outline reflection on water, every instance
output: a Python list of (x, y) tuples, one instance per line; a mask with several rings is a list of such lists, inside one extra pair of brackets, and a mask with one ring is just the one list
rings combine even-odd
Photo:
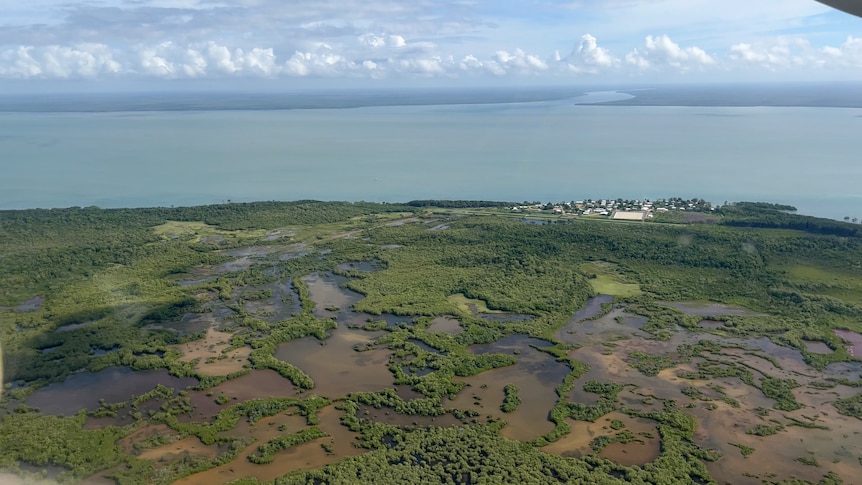
[(558, 331), (555, 336), (560, 341), (568, 343), (577, 343), (571, 335), (579, 326), (582, 321), (593, 318), (601, 312), (603, 304), (607, 304), (613, 301), (613, 297), (606, 295), (600, 295), (590, 299), (585, 304), (584, 308), (575, 313), (569, 324)]
[(171, 376), (166, 370), (136, 372), (126, 367), (106, 369), (96, 373), (81, 373), (70, 376), (62, 382), (53, 384), (37, 390), (26, 399), (26, 404), (38, 408), (45, 414), (73, 415), (82, 409), (94, 410), (98, 408), (100, 399), (104, 399), (107, 403), (126, 402), (130, 396), (143, 394), (151, 390), (159, 384), (176, 389), (182, 389), (199, 384), (195, 378), (179, 378)]
[(341, 288), (341, 285), (347, 281), (347, 278), (331, 274), (323, 275), (316, 273), (302, 277), (302, 281), (308, 286), (309, 293), (309, 297), (315, 304), (313, 312), (317, 318), (331, 318), (337, 316), (340, 310), (350, 310), (354, 304), (362, 298), (361, 294)]

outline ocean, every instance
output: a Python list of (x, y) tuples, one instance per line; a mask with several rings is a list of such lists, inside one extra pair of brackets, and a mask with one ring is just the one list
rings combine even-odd
[(862, 217), (862, 138), (862, 108), (767, 106), (657, 106), (586, 104), (637, 99), (638, 91), (593, 93), (582, 97), (566, 91), (551, 96), (441, 97), (372, 99), (367, 94), (343, 95), (338, 102), (279, 105), (260, 96), (244, 110), (241, 98), (228, 104), (216, 94), (196, 98), (194, 105), (101, 100), (100, 104), (56, 105), (45, 102), (4, 109), (0, 101), (0, 209), (47, 208), (77, 206), (124, 207), (199, 205), (208, 203), (303, 199), (396, 202), (417, 199), (471, 199), (556, 202), (586, 199), (700, 197), (718, 204), (740, 200), (780, 202), (797, 206), (800, 213), (833, 218)]

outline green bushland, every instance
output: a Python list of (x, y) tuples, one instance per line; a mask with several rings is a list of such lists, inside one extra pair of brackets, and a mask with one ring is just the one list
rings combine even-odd
[(840, 399), (833, 402), (833, 406), (837, 409), (839, 413), (849, 416), (853, 416), (862, 420), (862, 394), (857, 394), (857, 395), (844, 399)]
[[(120, 483), (164, 483), (233, 460), (249, 443), (229, 433), (243, 419), (251, 422), (283, 412), (299, 412), (314, 427), (319, 409), (331, 403), (313, 395), (314, 383), (305, 371), (273, 357), (279, 344), (310, 335), (325, 341), (337, 321), (317, 318), (303, 276), (331, 270), (349, 278), (345, 286), (364, 295), (354, 309), (374, 316), (388, 313), (412, 317), (416, 322), (389, 326), (381, 319), (367, 329), (385, 332), (367, 347), (388, 348), (394, 382), (421, 395), (406, 401), (393, 389), (337, 397), (343, 424), (357, 433), (360, 446), (371, 451), (324, 468), (290, 474), (278, 483), (334, 482), (359, 483), (431, 482), (612, 483), (713, 483), (703, 463), (717, 457), (691, 442), (697, 420), (667, 400), (662, 411), (637, 412), (616, 399), (626, 383), (586, 382), (583, 389), (601, 395), (592, 407), (565, 398), (589, 368), (568, 355), (577, 346), (558, 343), (553, 335), (596, 293), (609, 293), (630, 312), (649, 318), (643, 329), (655, 339), (668, 339), (680, 328), (739, 338), (769, 338), (776, 344), (799, 349), (815, 371), (833, 362), (854, 360), (833, 330), (839, 328), (861, 332), (862, 240), (858, 226), (779, 212), (782, 208), (747, 203), (721, 209), (707, 224), (621, 224), (579, 219), (544, 225), (526, 224), (503, 214), (506, 204), (418, 201), (412, 205), (304, 202), (232, 204), (190, 208), (116, 209), (81, 208), (0, 212), (0, 332), (4, 347), (4, 414), (0, 423), (0, 467), (14, 470), (26, 464), (64, 466), (59, 481), (73, 483), (105, 470)], [(211, 419), (196, 418), (190, 392), (159, 387), (123, 403), (102, 403), (91, 416), (132, 416), (134, 425), (84, 430), (85, 414), (67, 418), (33, 413), (20, 401), (33, 390), (79, 371), (95, 371), (120, 364), (137, 370), (165, 369), (174, 375), (198, 378), (197, 390), (205, 390), (258, 369), (273, 369), (302, 391), (301, 399), (262, 398), (225, 405)], [(462, 378), (517, 363), (519, 355), (471, 353), (470, 345), (491, 343), (513, 334), (545, 339), (551, 347), (536, 346), (572, 370), (556, 387), (559, 398), (547, 417), (556, 427), (527, 445), (507, 440), (498, 435), (503, 424), (469, 410), (445, 409), (442, 403), (464, 389)], [(655, 422), (661, 441), (661, 456), (642, 467), (623, 467), (595, 457), (571, 458), (552, 456), (535, 449), (570, 432), (567, 419), (596, 420), (614, 411)], [(662, 355), (632, 352), (628, 362), (648, 376), (687, 362), (695, 368), (677, 375), (700, 380), (735, 377), (776, 401), (775, 408), (789, 413), (800, 406), (793, 396), (796, 381), (769, 377), (759, 370), (721, 357), (721, 347), (705, 340)], [(185, 315), (217, 314), (220, 327), (233, 333), (228, 349), (250, 348), (249, 368), (224, 376), (199, 375), (172, 345), (204, 337), (204, 328), (184, 329)], [(141, 426), (165, 423), (171, 431), (141, 446), (155, 446), (163, 440), (191, 436), (221, 449), (216, 459), (188, 456), (157, 464), (129, 455), (115, 442)], [(447, 428), (390, 426), (355, 416), (360, 404), (412, 415), (456, 415), (466, 425)], [(722, 315), (720, 329), (696, 329), (700, 318), (668, 307), (666, 301), (702, 301), (744, 306), (759, 315)], [(247, 311), (245, 302), (270, 300), (276, 283), (294, 288), (302, 308), (281, 321)], [(224, 272), (218, 266), (234, 259), (225, 250), (259, 245), (277, 250), (254, 258), (252, 267)], [(277, 450), (313, 438), (320, 431), (310, 427), (302, 435), (288, 435), (262, 445), (254, 459), (267, 461)], [(426, 332), (432, 316), (457, 317), (463, 330), (455, 335)], [(787, 426), (821, 426), (785, 415), (786, 422), (760, 425), (748, 431), (765, 437)], [(376, 271), (339, 271), (338, 263), (374, 260)], [(833, 403), (841, 412), (858, 416), (858, 396)], [(805, 341), (822, 341), (833, 351), (825, 355), (806, 352)], [(42, 300), (29, 308), (15, 309), (37, 295)], [(638, 439), (622, 431), (613, 440)], [(521, 395), (505, 392), (510, 405)]]
[(251, 463), (258, 464), (264, 464), (271, 463), (274, 459), (275, 453), (293, 446), (326, 436), (328, 435), (316, 427), (310, 427), (293, 434), (283, 435), (272, 439), (261, 445), (257, 449), (257, 453), (249, 455), (248, 459)]
[(515, 411), (521, 403), (521, 399), (518, 395), (519, 391), (518, 387), (512, 384), (507, 384), (504, 388), (504, 397), (501, 406), (501, 410), (506, 413), (510, 413)]

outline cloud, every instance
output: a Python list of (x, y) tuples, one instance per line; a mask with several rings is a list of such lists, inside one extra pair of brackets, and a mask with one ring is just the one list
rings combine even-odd
[(406, 46), (406, 40), (401, 35), (378, 35), (371, 33), (367, 33), (360, 36), (359, 39), (360, 43), (366, 46), (374, 48), (382, 48), (386, 47), (397, 48), (401, 48)]
[(682, 47), (673, 41), (666, 35), (660, 35), (656, 37), (650, 35), (645, 38), (645, 45), (641, 48), (636, 48), (627, 54), (625, 58), (627, 63), (642, 70), (672, 68), (682, 71), (687, 71), (693, 68), (699, 68), (715, 64), (716, 60), (702, 49), (696, 46)]
[(841, 45), (816, 48), (806, 39), (799, 37), (781, 37), (754, 44), (748, 43), (738, 43), (731, 46), (728, 51), (727, 57), (737, 69), (745, 67), (765, 69), (771, 71), (784, 71), (792, 69), (824, 69), (828, 70), (855, 69), (862, 68), (862, 38), (850, 36)]
[(667, 35), (647, 36), (642, 44), (621, 57), (601, 45), (594, 35), (583, 34), (570, 53), (564, 56), (557, 51), (548, 57), (521, 48), (492, 50), (487, 53), (454, 50), (426, 40), (414, 40), (404, 34), (367, 32), (338, 42), (304, 40), (294, 48), (214, 41), (141, 43), (121, 49), (99, 43), (81, 43), (70, 45), (28, 45), (0, 48), (0, 79), (123, 79), (146, 78), (172, 79), (243, 78), (357, 78), (380, 79), (441, 78), (449, 79), (538, 78), (565, 80), (587, 75), (617, 81), (644, 73), (660, 74), (667, 79), (679, 74), (700, 73), (704, 76), (750, 73), (804, 73), (810, 77), (820, 73), (839, 73), (851, 76), (862, 67), (862, 38), (850, 36), (841, 44), (815, 47), (803, 37), (778, 37), (758, 42), (737, 42), (719, 54), (711, 54), (696, 45), (682, 46)]
[(66, 46), (52, 45), (40, 47), (28, 46), (22, 46), (0, 52), (0, 77), (19, 79), (41, 78), (68, 79), (105, 77), (119, 74), (122, 70), (121, 64), (114, 59), (114, 54), (108, 46), (101, 44), (80, 44), (75, 46)]
[(580, 74), (581, 73), (596, 74), (619, 66), (620, 60), (616, 57), (607, 49), (598, 46), (597, 38), (588, 33), (581, 36), (581, 41), (569, 55), (564, 58), (560, 56), (559, 51), (554, 54), (554, 60), (565, 64), (569, 71)]

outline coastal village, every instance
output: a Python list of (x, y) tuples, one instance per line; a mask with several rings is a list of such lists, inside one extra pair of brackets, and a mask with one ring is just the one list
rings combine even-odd
[(672, 198), (652, 200), (626, 199), (592, 199), (555, 203), (536, 203), (513, 206), (510, 211), (527, 213), (550, 212), (556, 215), (572, 218), (582, 216), (605, 217), (615, 220), (642, 221), (652, 218), (655, 214), (671, 211), (710, 212), (717, 208), (709, 202), (702, 199), (686, 199), (676, 197)]

